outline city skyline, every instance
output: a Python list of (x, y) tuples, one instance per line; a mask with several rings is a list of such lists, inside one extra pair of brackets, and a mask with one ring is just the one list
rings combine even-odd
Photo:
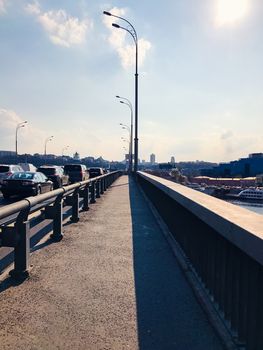
[(197, 3), (193, 0), (183, 2), (170, 0), (163, 4), (153, 4), (149, 1), (126, 1), (124, 8), (120, 1), (93, 4), (84, 0), (74, 1), (49, 0), (45, 1), (0, 0), (0, 34), (1, 46), (0, 129), (1, 149), (15, 150), (15, 129), (17, 124), (27, 120), (27, 125), (18, 132), (18, 153), (44, 153), (45, 140), (51, 135), (55, 137), (48, 145), (48, 152), (60, 155), (64, 147), (69, 145), (72, 153), (76, 150), (83, 155), (101, 156), (105, 159), (122, 160), (124, 156), (121, 137), (126, 136), (119, 123), (129, 124), (129, 110), (116, 101), (115, 94), (125, 96), (134, 102), (134, 56), (132, 41), (125, 33), (111, 26), (112, 18), (103, 16), (103, 10), (124, 16), (135, 25), (139, 38), (139, 159), (147, 159), (152, 152), (157, 155), (159, 162), (168, 161), (174, 153), (176, 161), (202, 159), (206, 161), (222, 162), (240, 158), (247, 154), (263, 151), (262, 98), (262, 71), (261, 66), (263, 45), (261, 40), (263, 4), (258, 0), (253, 2), (248, 0), (204, 0)]

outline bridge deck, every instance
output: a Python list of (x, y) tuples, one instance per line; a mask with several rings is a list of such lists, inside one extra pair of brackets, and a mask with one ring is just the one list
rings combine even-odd
[(167, 349), (190, 350), (222, 349), (220, 342), (208, 322), (185, 279), (155, 219), (137, 186), (126, 176), (120, 177), (99, 201), (91, 207), (90, 211), (81, 214), (81, 221), (77, 224), (65, 226), (65, 238), (59, 243), (53, 244), (49, 241), (42, 241), (32, 255), (31, 261), (33, 266), (30, 279), (15, 287), (8, 278), (0, 284), (0, 339), (1, 349), (115, 349), (169, 350)]

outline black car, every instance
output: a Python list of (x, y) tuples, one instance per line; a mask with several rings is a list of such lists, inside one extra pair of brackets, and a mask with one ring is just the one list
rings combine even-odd
[(2, 188), (1, 190), (4, 198), (7, 199), (13, 195), (28, 195), (26, 196), (34, 195), (38, 195), (38, 194), (50, 191), (53, 189), (53, 183), (43, 174), (39, 172), (16, 172), (7, 179), (3, 180)]
[(92, 178), (103, 175), (104, 173), (103, 169), (99, 167), (92, 167), (88, 169), (90, 177), (91, 178)]
[(64, 171), (69, 177), (69, 182), (72, 183), (88, 180), (89, 176), (89, 172), (87, 170), (86, 166), (82, 164), (66, 164), (64, 167)]
[(54, 189), (56, 189), (69, 184), (69, 176), (65, 174), (64, 175), (64, 171), (60, 166), (50, 165), (43, 165), (37, 169), (37, 171), (42, 173), (47, 176), (48, 179), (52, 181), (54, 185)]

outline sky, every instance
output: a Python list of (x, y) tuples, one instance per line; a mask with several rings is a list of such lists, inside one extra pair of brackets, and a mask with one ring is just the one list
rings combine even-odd
[(120, 138), (129, 138), (129, 132), (121, 128), (120, 123), (130, 125), (130, 109), (114, 96), (118, 95), (128, 98), (134, 106), (135, 47), (131, 35), (124, 30), (112, 27), (113, 22), (125, 27), (125, 22), (103, 15), (104, 10), (125, 18), (133, 24), (138, 36), (139, 70), (139, 107), (138, 116), (139, 158), (148, 161), (151, 153), (155, 153), (157, 162), (167, 162), (174, 156), (176, 161), (186, 161), (201, 160), (219, 162), (234, 160), (254, 152), (263, 152), (263, 40), (263, 0), (185, 0), (145, 1), (133, 0), (105, 2), (86, 0), (0, 0), (0, 150), (15, 150), (15, 131), (18, 124), (26, 120), (26, 126), (18, 129), (18, 153), (43, 153), (46, 140), (53, 135), (52, 141), (47, 141), (47, 152), (59, 155), (78, 152), (82, 158), (89, 155), (110, 160), (122, 160), (128, 144)]

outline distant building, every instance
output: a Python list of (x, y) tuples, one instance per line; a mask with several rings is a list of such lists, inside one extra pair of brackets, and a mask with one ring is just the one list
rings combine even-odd
[(173, 155), (171, 158), (171, 163), (174, 164), (175, 164), (175, 157)]
[(73, 155), (73, 159), (76, 160), (80, 160), (80, 156), (78, 152), (75, 152)]
[(150, 163), (151, 165), (155, 164), (156, 160), (156, 158), (155, 154), (151, 154), (150, 157)]
[(12, 156), (16, 155), (16, 152), (12, 151), (0, 150), (0, 156), (3, 157), (8, 156)]
[(221, 163), (217, 166), (216, 166), (211, 169), (202, 169), (200, 173), (204, 176), (217, 177), (254, 177), (259, 174), (263, 174), (263, 153), (252, 153), (246, 158), (242, 158), (238, 160), (232, 161), (228, 163)]

